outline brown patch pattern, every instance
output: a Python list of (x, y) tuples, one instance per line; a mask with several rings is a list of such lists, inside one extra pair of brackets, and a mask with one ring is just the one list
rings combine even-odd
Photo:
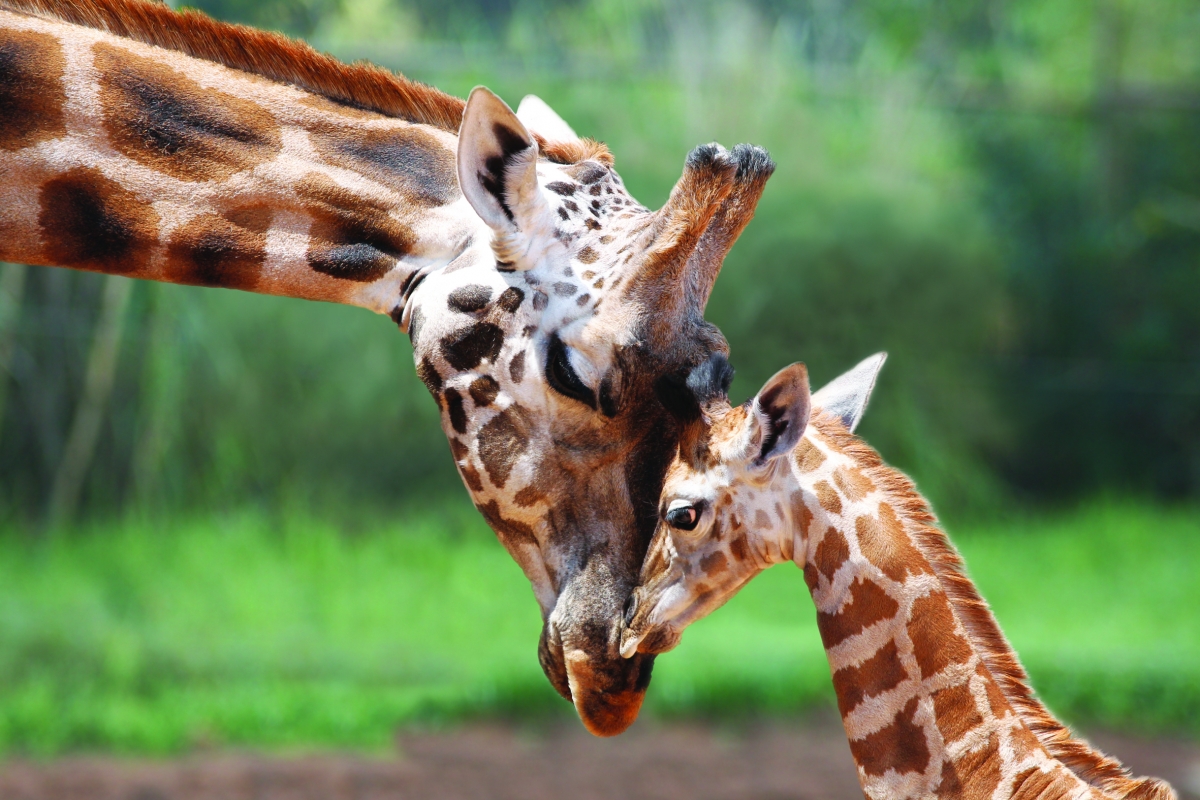
[(491, 302), (492, 288), (479, 284), (469, 284), (454, 289), (449, 294), (447, 300), (448, 307), (452, 310), (464, 313), (474, 313), (484, 309)]
[(812, 564), (831, 582), (838, 569), (850, 556), (849, 546), (844, 536), (835, 528), (829, 527), (817, 547)]
[(0, 31), (0, 150), (14, 151), (65, 135), (66, 129), (63, 109), (67, 98), (63, 82), (65, 62), (61, 46), (50, 34), (6, 29)]
[(1056, 781), (1056, 776), (1052, 773), (1045, 772), (1036, 767), (1031, 767), (1015, 776), (1011, 788), (1010, 796), (1024, 798), (1034, 798), (1053, 797), (1052, 789)]
[(729, 546), (731, 555), (737, 562), (743, 563), (749, 559), (749, 548), (746, 536), (743, 534), (732, 538)]
[(416, 366), (417, 375), (435, 399), (439, 397), (443, 384), (442, 379), (436, 368), (428, 356), (423, 356), (421, 362)]
[(1001, 719), (1007, 715), (1011, 709), (1006, 698), (985, 664), (981, 662), (977, 667), (976, 673), (984, 679), (985, 691), (991, 712), (997, 719)]
[(440, 343), (442, 354), (451, 367), (460, 372), (464, 372), (476, 368), (483, 360), (494, 361), (499, 353), (504, 341), (504, 332), (498, 325), (486, 322), (478, 322), (463, 327), (445, 336)]
[(818, 573), (815, 567), (810, 563), (806, 563), (803, 568), (803, 577), (810, 592), (815, 592), (819, 585)]
[(461, 196), (456, 175), (455, 153), (436, 137), (414, 126), (398, 127), (387, 129), (329, 127), (312, 133), (311, 139), (315, 148), (329, 163), (353, 170), (399, 193), (407, 200), (421, 207), (434, 207), (452, 203)]
[(794, 461), (799, 467), (802, 474), (810, 473), (819, 467), (826, 459), (825, 454), (807, 438), (802, 438), (795, 450)]
[(833, 676), (833, 681), (839, 709), (843, 717), (860, 704), (864, 698), (877, 696), (899, 685), (908, 675), (900, 661), (897, 646), (894, 641), (890, 641), (872, 656), (857, 666), (846, 667), (835, 672)]
[(724, 574), (728, 569), (728, 561), (723, 551), (717, 550), (703, 557), (700, 561), (699, 565), (702, 572), (709, 577), (715, 577)]
[(167, 262), (163, 276), (169, 282), (214, 287), (225, 287), (251, 291), (256, 287), (266, 256), (266, 235), (271, 213), (268, 209), (251, 209), (230, 218), (211, 214), (199, 215), (173, 232), (167, 246)]
[(112, 144), (123, 155), (158, 172), (183, 181), (222, 180), (275, 158), (281, 147), (281, 129), (273, 117), (261, 106), (200, 84), (160, 62), (138, 56), (123, 48), (101, 42), (94, 46), (95, 67), (100, 76), (99, 86), (105, 129)]
[(502, 513), (498, 504), (494, 499), (484, 504), (476, 506), (477, 510), (483, 515), (487, 523), (496, 533), (498, 538), (506, 549), (515, 553), (519, 545), (530, 545), (537, 548), (538, 544), (533, 529), (522, 523), (505, 518)]
[(521, 507), (530, 507), (545, 497), (544, 493), (536, 487), (531, 485), (525, 487), (518, 491), (514, 498), (514, 502)]
[(492, 483), (498, 488), (503, 488), (516, 461), (525, 450), (526, 441), (512, 413), (506, 410), (499, 413), (485, 424), (480, 430), (477, 437), (477, 447), (480, 459)]
[(902, 583), (906, 576), (931, 572), (928, 562), (912, 542), (901, 521), (890, 505), (881, 502), (878, 516), (859, 516), (855, 523), (859, 547), (865, 557), (891, 579)]
[(326, 176), (314, 173), (301, 179), (296, 186), (296, 194), (305, 201), (304, 209), (312, 218), (306, 259), (314, 271), (336, 278), (358, 282), (372, 282), (382, 277), (395, 267), (398, 260), (410, 252), (417, 241), (411, 229), (394, 218), (389, 208), (369, 200), (341, 186)]
[(982, 724), (984, 720), (977, 707), (968, 682), (946, 688), (934, 693), (932, 697), (937, 725), (944, 741), (948, 744), (956, 741), (970, 731)]
[(807, 539), (813, 518), (813, 514), (805, 500), (804, 494), (800, 491), (796, 491), (791, 494), (790, 500), (793, 516), (793, 524), (797, 526), (802, 536)]
[(448, 416), (454, 431), (461, 434), (466, 432), (467, 427), (467, 423), (464, 405), (464, 399), (457, 389), (450, 387), (445, 390), (444, 395)]
[(496, 306), (507, 313), (515, 313), (519, 308), (524, 298), (524, 291), (518, 287), (509, 287), (503, 291), (497, 300)]
[(914, 653), (921, 670), (921, 678), (928, 678), (940, 672), (948, 666), (967, 662), (973, 653), (969, 643), (955, 632), (955, 617), (945, 593), (937, 592), (919, 598), (913, 602), (910, 619), (907, 626), (908, 633), (913, 643)]
[(858, 468), (846, 466), (840, 466), (834, 471), (833, 479), (838, 487), (851, 502), (855, 502), (864, 498), (875, 488), (873, 483)]
[(854, 581), (849, 590), (849, 599), (838, 613), (829, 614), (818, 611), (817, 620), (823, 643), (826, 649), (833, 647), (848, 638), (859, 633), (877, 622), (893, 618), (899, 609), (898, 603), (879, 586), (873, 582), (861, 580)]
[[(850, 741), (850, 749), (859, 768), (868, 776), (879, 777), (892, 770), (899, 774), (923, 773), (929, 764), (930, 754), (923, 729), (912, 721), (918, 706), (918, 698), (912, 698), (887, 726), (863, 738)], [(971, 797), (979, 797), (983, 795), (965, 795)]]
[(828, 512), (834, 514), (840, 514), (842, 510), (842, 502), (837, 492), (829, 482), (825, 481), (820, 481), (814, 486), (814, 490), (817, 496), (819, 504)]
[(946, 763), (943, 767), (942, 778), (937, 790), (937, 797), (958, 800), (965, 798), (990, 798), (1000, 782), (1001, 776), (997, 737), (995, 733), (989, 736), (987, 744), (979, 750), (966, 753), (955, 763)]
[(38, 220), (45, 246), (44, 252), (49, 263), (79, 269), (115, 274), (140, 274), (146, 269), (151, 246), (158, 240), (158, 213), (132, 192), (106, 177), (97, 169), (81, 167), (66, 172), (46, 182), (39, 193), (40, 210)]
[(519, 383), (523, 380), (525, 368), (525, 351), (523, 350), (513, 356), (510, 362), (509, 367), (510, 377), (514, 383)]
[(464, 482), (471, 491), (476, 492), (481, 492), (484, 488), (482, 481), (476, 469), (468, 464), (459, 464), (458, 467)]
[(474, 402), (477, 407), (485, 407), (490, 405), (498, 395), (500, 387), (497, 381), (490, 376), (484, 375), (474, 380), (469, 387), (469, 392)]

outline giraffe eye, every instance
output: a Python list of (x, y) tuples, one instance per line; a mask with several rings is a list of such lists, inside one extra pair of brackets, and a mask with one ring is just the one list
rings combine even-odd
[(703, 506), (699, 503), (693, 504), (683, 500), (676, 500), (670, 506), (663, 517), (669, 526), (684, 531), (693, 531), (700, 521)]

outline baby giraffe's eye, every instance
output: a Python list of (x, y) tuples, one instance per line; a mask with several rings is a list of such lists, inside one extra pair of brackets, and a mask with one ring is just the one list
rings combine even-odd
[(702, 512), (702, 503), (693, 503), (680, 499), (672, 502), (665, 513), (664, 518), (667, 523), (674, 528), (684, 531), (691, 531), (695, 529), (700, 520)]

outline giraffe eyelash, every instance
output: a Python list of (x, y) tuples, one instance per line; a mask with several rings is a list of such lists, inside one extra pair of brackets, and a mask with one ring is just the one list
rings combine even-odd
[(703, 501), (690, 502), (685, 500), (674, 500), (662, 514), (663, 520), (674, 529), (690, 533), (696, 529), (703, 515), (704, 505)]
[(583, 403), (595, 410), (597, 406), (595, 394), (580, 378), (571, 364), (566, 346), (556, 333), (550, 337), (547, 353), (545, 372), (548, 382), (552, 389), (565, 396)]

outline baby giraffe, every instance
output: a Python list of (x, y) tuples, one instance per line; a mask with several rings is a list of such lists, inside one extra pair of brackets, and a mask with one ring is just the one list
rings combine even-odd
[(1034, 696), (1025, 673), (986, 604), (964, 572), (962, 561), (909, 479), (883, 463), (877, 453), (853, 434), (885, 356), (879, 353), (810, 398), (805, 366), (796, 363), (773, 376), (751, 402), (732, 408), (725, 397), (733, 370), (717, 356), (696, 369), (671, 401), (686, 430), (666, 477), (660, 507), (661, 520), (642, 568), (641, 583), (628, 605), (621, 654), (660, 653), (676, 647), (684, 627), (718, 608), (765, 567), (791, 560), (800, 566), (816, 606), (818, 626), (829, 661), (837, 700), (863, 791), (868, 798), (1096, 798), (1175, 798), (1170, 785), (1155, 778), (1132, 778), (1124, 767), (1073, 736)]

